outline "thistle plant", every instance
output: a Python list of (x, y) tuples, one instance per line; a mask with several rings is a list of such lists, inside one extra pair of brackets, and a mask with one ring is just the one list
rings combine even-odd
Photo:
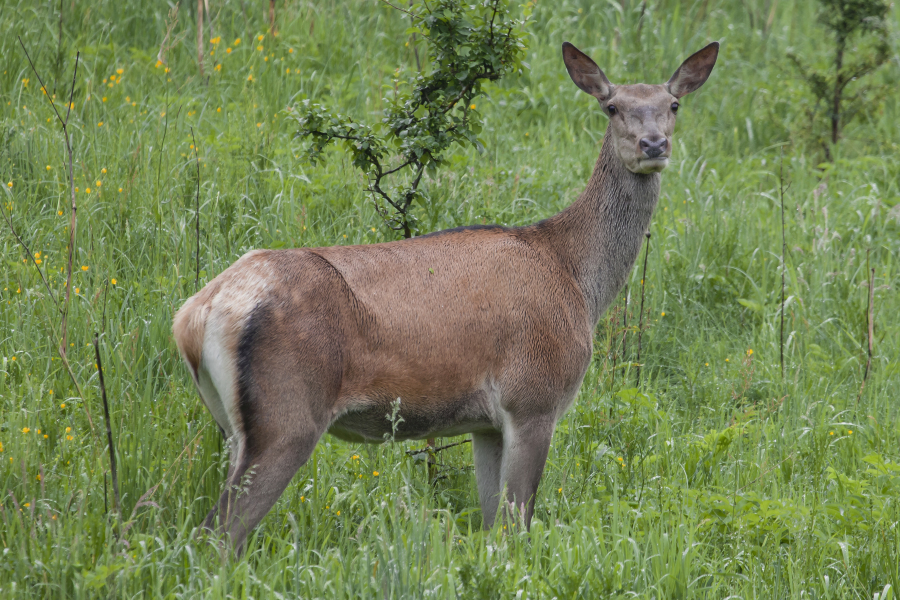
[(524, 54), (523, 32), (533, 3), (525, 5), (521, 19), (512, 17), (508, 0), (485, 0), (472, 4), (458, 0), (438, 0), (413, 3), (408, 10), (395, 7), (409, 16), (413, 24), (407, 31), (416, 45), (421, 40), (430, 59), (429, 64), (403, 82), (395, 80), (396, 88), (383, 99), (386, 107), (381, 124), (371, 125), (337, 113), (319, 104), (305, 100), (297, 113), (300, 128), (298, 136), (308, 141), (304, 157), (313, 164), (324, 159), (324, 151), (331, 143), (341, 141), (356, 167), (365, 174), (375, 208), (388, 227), (409, 239), (417, 230), (412, 209), (416, 201), (427, 201), (427, 192), (421, 188), (424, 171), (433, 172), (446, 161), (449, 152), (456, 146), (473, 146), (481, 153), (484, 144), (477, 138), (483, 126), (474, 99), (484, 94), (483, 83), (497, 80), (526, 66), (522, 61)]

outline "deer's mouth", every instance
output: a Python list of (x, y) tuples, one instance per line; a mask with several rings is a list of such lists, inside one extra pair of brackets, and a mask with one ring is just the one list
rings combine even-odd
[(645, 174), (660, 172), (668, 166), (669, 161), (669, 157), (665, 156), (659, 156), (652, 158), (641, 158), (638, 162), (639, 169), (637, 172)]

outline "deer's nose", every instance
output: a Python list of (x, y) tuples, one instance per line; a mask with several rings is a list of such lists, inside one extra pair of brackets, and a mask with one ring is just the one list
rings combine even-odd
[(640, 141), (640, 150), (645, 153), (648, 158), (655, 158), (664, 153), (667, 147), (667, 140), (665, 137), (653, 138), (655, 139), (647, 138), (642, 138)]

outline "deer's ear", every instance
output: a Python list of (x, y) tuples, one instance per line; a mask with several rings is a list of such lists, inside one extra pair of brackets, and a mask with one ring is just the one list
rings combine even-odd
[(669, 80), (666, 85), (673, 96), (680, 98), (700, 88), (707, 80), (716, 62), (719, 49), (719, 42), (713, 42), (685, 60)]
[(614, 87), (593, 60), (579, 50), (573, 45), (565, 41), (562, 46), (563, 57), (568, 72), (573, 81), (580, 89), (601, 101), (608, 99), (612, 94)]

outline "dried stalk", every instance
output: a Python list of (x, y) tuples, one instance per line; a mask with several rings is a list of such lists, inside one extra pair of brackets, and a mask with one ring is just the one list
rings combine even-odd
[(874, 286), (875, 268), (869, 268), (869, 250), (867, 250), (868, 291), (867, 320), (867, 361), (865, 367), (864, 374), (858, 394), (857, 403), (860, 402), (871, 368), (874, 339)]
[(113, 507), (114, 511), (118, 516), (120, 503), (117, 469), (115, 454), (115, 450), (111, 428), (111, 423), (108, 403), (101, 358), (99, 348), (99, 341), (98, 334), (95, 333), (93, 341), (99, 378), (99, 383), (104, 410), (108, 445), (110, 458), (111, 474), (113, 489)]
[(72, 270), (77, 228), (77, 206), (74, 183), (74, 163), (72, 146), (68, 128), (68, 123), (73, 105), (74, 91), (76, 86), (78, 66), (80, 59), (80, 52), (77, 53), (73, 73), (73, 78), (64, 119), (50, 97), (45, 85), (20, 37), (18, 39), (32, 70), (39, 82), (42, 90), (50, 103), (62, 128), (64, 136), (68, 158), (69, 189), (71, 202), (71, 212), (69, 230), (69, 237), (65, 294), (61, 311), (61, 343), (58, 348), (58, 352), (67, 372), (72, 380), (80, 397), (93, 435), (94, 431), (93, 421), (84, 399), (84, 395), (67, 358), (68, 339), (67, 332), (67, 321), (71, 292)]
[(644, 309), (645, 289), (646, 271), (648, 259), (651, 234), (648, 230), (645, 234), (646, 240), (646, 245), (641, 278), (641, 294), (639, 320), (637, 345), (636, 372), (635, 386), (637, 387), (640, 382), (642, 341), (643, 323)]

